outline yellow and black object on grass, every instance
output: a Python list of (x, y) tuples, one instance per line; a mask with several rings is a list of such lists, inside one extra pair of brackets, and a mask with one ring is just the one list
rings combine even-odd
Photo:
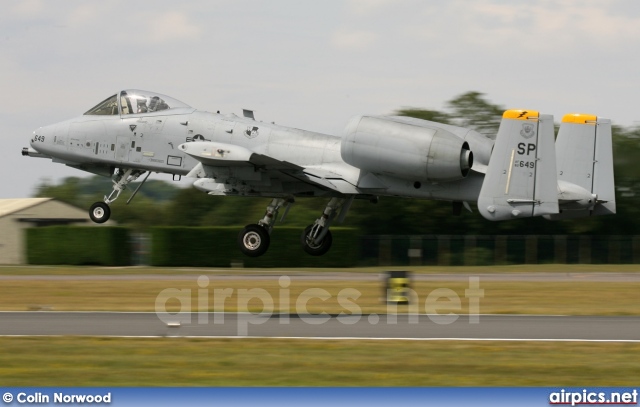
[(387, 303), (393, 303), (401, 305), (408, 305), (410, 301), (410, 273), (407, 271), (402, 270), (402, 271), (397, 270), (395, 271), (387, 271), (386, 276), (385, 292), (384, 297)]

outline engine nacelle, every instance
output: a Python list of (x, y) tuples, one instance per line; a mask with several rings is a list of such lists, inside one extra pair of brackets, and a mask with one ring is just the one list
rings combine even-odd
[(459, 137), (441, 128), (418, 125), (398, 117), (368, 116), (359, 116), (350, 120), (342, 137), (341, 150), (342, 159), (347, 163), (358, 168), (372, 172), (414, 181), (442, 182), (459, 180), (467, 176), (473, 164), (473, 154), (469, 148), (469, 144)]

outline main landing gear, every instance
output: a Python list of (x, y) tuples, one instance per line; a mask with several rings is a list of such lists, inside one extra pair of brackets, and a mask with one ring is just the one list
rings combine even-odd
[(291, 206), (295, 202), (292, 198), (287, 200), (280, 198), (274, 198), (266, 210), (264, 217), (256, 224), (249, 224), (242, 230), (238, 236), (238, 244), (242, 253), (250, 257), (257, 257), (263, 255), (267, 250), (270, 244), (270, 234), (277, 220), (277, 216), (280, 208), (286, 207), (285, 213), (281, 220), (285, 218)]
[[(332, 244), (332, 237), (329, 227), (338, 215), (338, 222), (342, 222), (354, 198), (354, 196), (347, 198), (332, 198), (325, 208), (321, 216), (311, 225), (307, 226), (301, 236), (301, 242), (303, 250), (310, 255), (319, 256), (328, 252)], [(294, 201), (291, 199), (287, 200), (275, 197), (267, 208), (263, 218), (256, 224), (247, 225), (238, 235), (238, 245), (242, 253), (251, 257), (257, 257), (263, 255), (268, 250), (270, 243), (270, 235), (276, 220), (279, 209), (285, 206), (286, 210), (282, 218), (284, 219)]]
[[(336, 216), (339, 210), (345, 202), (345, 199), (339, 198), (332, 198), (327, 205), (322, 214), (313, 224), (306, 227), (301, 237), (301, 242), (303, 250), (307, 253), (314, 256), (320, 256), (326, 253), (331, 248), (332, 242), (332, 236), (329, 228)], [(345, 218), (346, 210), (341, 213), (341, 221)]]
[[(109, 195), (104, 197), (104, 202), (96, 202), (89, 208), (89, 215), (92, 221), (96, 223), (104, 223), (110, 218), (111, 212), (109, 205), (116, 200), (129, 183), (135, 180), (146, 171), (130, 169), (117, 169), (112, 178), (113, 186), (113, 190)], [(131, 201), (150, 174), (149, 172), (142, 183), (138, 186), (129, 199), (127, 203)]]

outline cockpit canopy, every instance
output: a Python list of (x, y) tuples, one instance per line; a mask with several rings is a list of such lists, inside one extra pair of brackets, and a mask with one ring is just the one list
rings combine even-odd
[(153, 92), (133, 89), (128, 89), (121, 92), (106, 99), (85, 113), (83, 115), (119, 115), (142, 114), (157, 112), (180, 108), (191, 108), (186, 104), (167, 96)]

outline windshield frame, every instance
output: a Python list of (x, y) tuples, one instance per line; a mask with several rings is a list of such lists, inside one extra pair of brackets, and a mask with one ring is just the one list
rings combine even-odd
[[(155, 92), (136, 89), (126, 89), (120, 91), (97, 104), (82, 115), (91, 116), (112, 116), (125, 117), (145, 115), (168, 114), (178, 113), (178, 111), (187, 109), (194, 110), (191, 106), (174, 98)], [(135, 100), (135, 109), (133, 102)]]
[[(117, 93), (105, 99), (84, 113), (83, 115), (108, 116), (120, 115), (120, 107), (118, 102), (117, 104), (117, 98), (118, 94)], [(112, 113), (98, 113), (104, 111), (106, 112), (109, 107), (112, 103), (116, 103), (110, 107)], [(113, 108), (117, 108), (117, 110), (114, 114)]]
[(118, 103), (120, 107), (120, 116), (125, 117), (144, 115), (166, 114), (172, 112), (179, 109), (193, 109), (189, 105), (174, 98), (155, 92), (136, 89), (126, 89), (119, 92)]

